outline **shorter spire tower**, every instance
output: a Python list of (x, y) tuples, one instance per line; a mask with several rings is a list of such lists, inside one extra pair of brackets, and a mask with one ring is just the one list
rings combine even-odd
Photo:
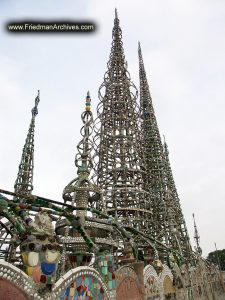
[(197, 225), (196, 225), (194, 213), (193, 212), (194, 227), (194, 237), (196, 244), (196, 250), (199, 255), (203, 254), (202, 253), (202, 250), (200, 246), (200, 236), (198, 232)]
[[(98, 252), (99, 248), (96, 244), (98, 244), (99, 232), (99, 225), (94, 222), (93, 218), (96, 220), (97, 215), (105, 212), (105, 207), (103, 203), (101, 189), (91, 181), (89, 177), (92, 170), (92, 156), (93, 143), (91, 139), (91, 136), (93, 128), (93, 116), (90, 108), (91, 106), (91, 99), (88, 91), (86, 98), (86, 109), (81, 115), (83, 125), (80, 131), (82, 138), (77, 147), (78, 152), (75, 157), (75, 165), (77, 168), (77, 177), (70, 182), (63, 190), (63, 195), (65, 210), (70, 211), (75, 211), (73, 221), (68, 223), (68, 221), (63, 218), (56, 223), (56, 233), (63, 236), (63, 246), (64, 250), (62, 258), (63, 262), (62, 263), (63, 267), (62, 270), (77, 266), (89, 264), (92, 256), (93, 252)], [(103, 240), (104, 243), (110, 243), (110, 231), (106, 228), (101, 236), (107, 239)], [(73, 206), (70, 208), (66, 208), (66, 204)], [(111, 247), (112, 241), (109, 247)]]
[[(77, 171), (78, 177), (71, 181), (65, 188), (63, 192), (63, 197), (65, 201), (69, 201), (74, 206), (80, 207), (82, 210), (78, 210), (76, 214), (83, 217), (87, 215), (87, 211), (83, 209), (87, 209), (89, 203), (87, 202), (90, 200), (89, 195), (90, 191), (94, 192), (95, 191), (100, 194), (99, 188), (90, 182), (89, 177), (91, 171), (93, 166), (91, 153), (93, 144), (92, 145), (91, 136), (93, 129), (93, 115), (91, 111), (91, 100), (89, 90), (86, 97), (86, 107), (84, 112), (82, 113), (81, 118), (84, 125), (82, 127), (80, 131), (82, 138), (80, 142), (78, 143), (77, 148), (78, 151), (75, 157), (75, 166), (77, 167)], [(99, 208), (103, 209), (101, 200), (100, 202), (96, 202), (96, 207), (94, 208)]]
[(40, 93), (38, 89), (38, 94), (36, 98), (35, 99), (35, 104), (32, 110), (31, 109), (32, 115), (31, 122), (29, 128), (27, 136), (23, 150), (21, 160), (19, 167), (18, 175), (17, 176), (14, 187), (14, 192), (19, 195), (24, 196), (30, 195), (33, 189), (33, 173), (34, 163), (33, 165), (34, 157), (34, 135), (35, 123), (35, 119), (38, 113), (38, 106), (40, 99)]

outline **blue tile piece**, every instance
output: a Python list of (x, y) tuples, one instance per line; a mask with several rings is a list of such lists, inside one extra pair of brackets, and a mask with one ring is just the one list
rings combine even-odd
[(42, 262), (41, 266), (42, 272), (46, 275), (51, 275), (55, 270), (56, 264), (52, 263), (48, 263)]

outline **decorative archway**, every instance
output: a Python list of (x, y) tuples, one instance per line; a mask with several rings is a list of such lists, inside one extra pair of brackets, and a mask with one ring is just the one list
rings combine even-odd
[(160, 297), (160, 289), (159, 278), (156, 271), (152, 265), (147, 265), (144, 269), (144, 280), (145, 292), (145, 296), (149, 299), (153, 298)]
[(90, 299), (106, 300), (110, 300), (110, 296), (108, 290), (99, 273), (94, 269), (90, 267), (77, 267), (67, 272), (61, 279), (57, 281), (52, 291), (52, 295), (54, 299), (61, 300), (77, 300), (81, 296), (85, 297), (90, 297)]
[(161, 287), (160, 290), (161, 294), (161, 299), (166, 299), (166, 296), (170, 294), (174, 294), (175, 293), (175, 289), (173, 286), (173, 275), (169, 267), (165, 264), (163, 264), (163, 270), (159, 277), (159, 283)]
[(134, 269), (128, 266), (122, 266), (116, 273), (116, 282), (117, 286), (116, 291), (116, 300), (142, 300), (142, 298), (139, 287), (139, 281), (137, 275), (134, 270)]

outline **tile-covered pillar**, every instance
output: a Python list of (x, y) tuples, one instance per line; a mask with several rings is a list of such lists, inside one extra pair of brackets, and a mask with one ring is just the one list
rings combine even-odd
[(115, 268), (113, 255), (109, 254), (101, 253), (101, 254), (97, 256), (95, 264), (96, 264), (96, 268), (101, 275), (105, 282), (110, 292), (111, 292), (116, 289), (115, 272)]

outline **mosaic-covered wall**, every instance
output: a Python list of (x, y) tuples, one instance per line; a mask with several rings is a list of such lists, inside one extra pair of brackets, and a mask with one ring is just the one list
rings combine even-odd
[[(191, 269), (189, 274), (184, 264), (182, 267), (175, 266), (172, 271), (168, 266), (164, 264), (162, 271), (157, 273), (155, 269), (152, 265), (147, 265), (142, 272), (142, 278), (138, 272), (142, 269), (135, 268), (136, 263), (120, 267), (115, 273), (115, 283), (116, 289), (109, 289), (109, 278), (104, 274), (106, 269), (102, 269), (102, 274), (94, 268), (84, 266), (75, 268), (69, 271), (56, 282), (51, 292), (42, 295), (37, 292), (35, 283), (31, 277), (21, 270), (13, 265), (4, 261), (0, 261), (0, 299), (9, 300), (47, 300), (49, 295), (55, 300), (146, 300), (220, 300), (224, 299), (224, 291), (220, 281), (219, 273), (216, 273), (214, 269), (210, 269), (200, 265), (193, 269)], [(111, 262), (110, 256), (102, 256), (97, 260), (100, 266), (108, 269), (111, 265), (104, 263), (104, 261)], [(188, 286), (190, 278), (193, 288)], [(144, 286), (144, 294), (142, 288), (142, 280), (143, 278)]]

